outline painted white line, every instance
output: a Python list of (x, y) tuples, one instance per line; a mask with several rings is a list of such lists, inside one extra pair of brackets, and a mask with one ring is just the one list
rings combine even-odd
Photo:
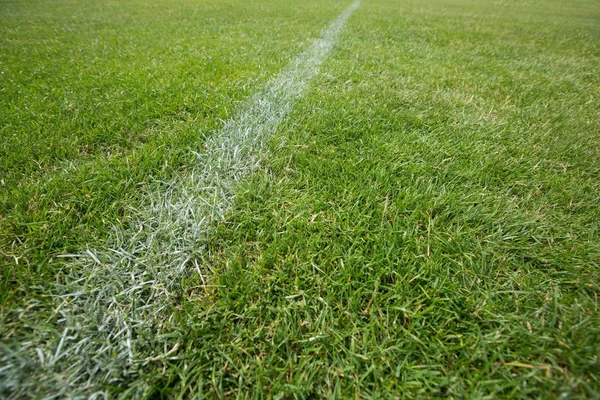
[[(0, 363), (9, 366), (0, 370), (0, 380), (8, 390), (12, 389), (16, 399), (29, 389), (41, 394), (68, 395), (72, 397), (105, 396), (97, 390), (106, 384), (118, 385), (125, 375), (135, 374), (140, 365), (174, 355), (179, 350), (179, 343), (172, 343), (168, 329), (171, 316), (164, 311), (177, 299), (184, 273), (197, 273), (205, 280), (197, 260), (206, 260), (204, 243), (214, 225), (225, 218), (233, 203), (238, 182), (258, 168), (264, 146), (300, 97), (330, 51), (351, 14), (360, 4), (357, 0), (323, 31), (321, 37), (277, 75), (214, 135), (207, 139), (205, 154), (197, 154), (198, 162), (188, 175), (168, 184), (162, 190), (149, 194), (146, 207), (132, 211), (135, 216), (127, 226), (116, 229), (106, 248), (85, 251), (74, 259), (74, 274), (65, 285), (56, 288), (60, 303), (50, 324), (52, 329), (40, 329), (38, 341), (25, 343), (11, 355), (0, 356)], [(30, 371), (22, 375), (17, 371)]]

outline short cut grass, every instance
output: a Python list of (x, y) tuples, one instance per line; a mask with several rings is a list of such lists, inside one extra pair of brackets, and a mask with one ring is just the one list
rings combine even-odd
[[(463, 398), (592, 398), (600, 396), (600, 272), (600, 191), (599, 52), (600, 12), (594, 0), (495, 1), (449, 0), (363, 0), (317, 79), (269, 144), (270, 152), (261, 169), (244, 181), (226, 218), (205, 241), (200, 266), (209, 274), (185, 276), (167, 305), (169, 318), (162, 325), (177, 349), (170, 347), (148, 362), (141, 375), (121, 377), (119, 383), (103, 388), (113, 397), (138, 397), (341, 398), (440, 397)], [(223, 68), (206, 95), (225, 109), (202, 114), (197, 101), (186, 118), (174, 124), (159, 107), (156, 117), (161, 130), (148, 143), (118, 144), (119, 153), (69, 154), (51, 164), (59, 168), (23, 178), (15, 151), (5, 168), (16, 176), (1, 188), (4, 204), (2, 256), (9, 268), (3, 268), (2, 344), (8, 343), (25, 330), (19, 320), (6, 318), (17, 308), (33, 328), (48, 316), (35, 310), (46, 301), (44, 280), (65, 280), (64, 264), (53, 256), (101, 242), (107, 231), (102, 225), (127, 223), (127, 208), (140, 206), (138, 191), (151, 192), (148, 182), (189, 169), (189, 149), (202, 152), (196, 132), (220, 126), (219, 121), (300, 51), (302, 37), (312, 37), (348, 4), (318, 1), (304, 7), (263, 0), (242, 5), (232, 2), (210, 4), (213, 19), (241, 15), (240, 6), (254, 11), (254, 17), (237, 21), (215, 34), (220, 54), (240, 54)], [(3, 29), (24, 41), (16, 20), (35, 21), (17, 3), (4, 3)], [(181, 20), (165, 11), (193, 6), (181, 0), (156, 3), (166, 12), (145, 14), (159, 21)], [(247, 43), (264, 50), (237, 53), (244, 33), (252, 37)], [(193, 13), (185, 12), (181, 29), (198, 26)], [(160, 98), (179, 95), (180, 86), (166, 87)], [(142, 3), (128, 2), (111, 7), (130, 5), (133, 14), (144, 11)], [(186, 74), (199, 85), (213, 75)], [(38, 7), (38, 18), (46, 18), (54, 12)], [(5, 102), (3, 118), (17, 118)], [(165, 84), (180, 78), (173, 73), (162, 77)], [(28, 50), (9, 47), (5, 41), (3, 53)], [(98, 9), (80, 8), (90, 19)], [(18, 68), (17, 57), (1, 68)], [(146, 95), (150, 108), (161, 102)]]

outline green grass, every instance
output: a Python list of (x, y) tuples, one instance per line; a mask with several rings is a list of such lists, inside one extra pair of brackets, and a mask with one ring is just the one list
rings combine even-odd
[[(232, 213), (209, 237), (203, 266), (207, 283), (190, 273), (170, 307), (173, 317), (168, 323), (179, 350), (104, 388), (113, 396), (188, 398), (203, 392), (208, 397), (341, 397), (594, 398), (600, 393), (600, 244), (600, 117), (600, 12), (595, 1), (481, 2), (462, 0), (363, 0), (317, 78), (272, 142), (262, 170), (242, 183)], [(348, 5), (334, 2), (297, 5), (271, 0), (239, 4), (235, 1), (201, 3), (167, 0), (151, 5), (136, 1), (110, 2), (3, 3), (0, 10), (1, 54), (0, 134), (2, 291), (1, 343), (27, 340), (37, 320), (43, 327), (50, 285), (67, 277), (65, 263), (55, 256), (102, 244), (113, 225), (126, 224), (132, 208), (139, 207), (142, 194), (190, 168), (191, 152), (202, 150), (201, 134), (219, 128), (244, 99), (257, 91)], [(14, 310), (29, 310), (17, 320)]]
[(242, 5), (237, 2), (206, 2), (201, 5), (187, 1), (135, 2), (15, 2), (2, 3), (0, 31), (5, 39), (0, 43), (2, 95), (0, 99), (0, 192), (2, 257), (8, 268), (2, 268), (2, 301), (11, 302), (26, 295), (21, 293), (29, 282), (46, 281), (60, 265), (51, 258), (55, 254), (74, 252), (86, 244), (101, 239), (112, 225), (119, 225), (125, 216), (127, 205), (139, 200), (139, 193), (155, 179), (164, 180), (186, 168), (193, 158), (189, 149), (202, 149), (202, 136), (217, 128), (245, 98), (257, 91), (262, 83), (286, 64), (310, 36), (314, 36), (342, 8), (333, 4), (288, 6), (276, 1)]

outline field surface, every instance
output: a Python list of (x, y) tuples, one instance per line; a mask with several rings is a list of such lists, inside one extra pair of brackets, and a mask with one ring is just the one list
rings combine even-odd
[(364, 0), (354, 9), (350, 0), (252, 0), (110, 0), (4, 0), (0, 2), (0, 398), (431, 398), (596, 398), (600, 396), (600, 8), (597, 0)]

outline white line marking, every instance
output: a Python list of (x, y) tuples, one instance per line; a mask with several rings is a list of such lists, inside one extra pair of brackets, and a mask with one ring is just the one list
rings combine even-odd
[[(237, 182), (258, 168), (264, 146), (300, 97), (330, 51), (351, 14), (360, 5), (357, 0), (323, 31), (321, 37), (268, 83), (262, 91), (251, 98), (246, 107), (225, 123), (222, 129), (206, 141), (206, 153), (197, 155), (199, 162), (188, 175), (166, 185), (165, 190), (149, 194), (148, 206), (141, 210), (132, 210), (135, 216), (128, 226), (116, 229), (107, 247), (91, 251), (87, 248), (82, 255), (73, 256), (73, 274), (67, 283), (56, 288), (60, 303), (49, 326), (41, 329), (36, 342), (22, 343), (15, 353), (0, 356), (0, 363), (11, 367), (0, 369), (1, 393), (5, 390), (13, 392), (15, 398), (30, 390), (39, 394), (68, 395), (72, 397), (103, 396), (98, 390), (105, 384), (118, 385), (123, 376), (135, 373), (140, 364), (167, 357), (177, 351), (179, 343), (172, 344), (168, 330), (170, 315), (164, 311), (176, 298), (181, 289), (182, 272), (198, 270), (201, 281), (205, 279), (198, 266), (198, 259), (203, 260), (203, 244), (215, 222), (222, 221), (233, 204)], [(46, 360), (42, 366), (38, 360)]]

